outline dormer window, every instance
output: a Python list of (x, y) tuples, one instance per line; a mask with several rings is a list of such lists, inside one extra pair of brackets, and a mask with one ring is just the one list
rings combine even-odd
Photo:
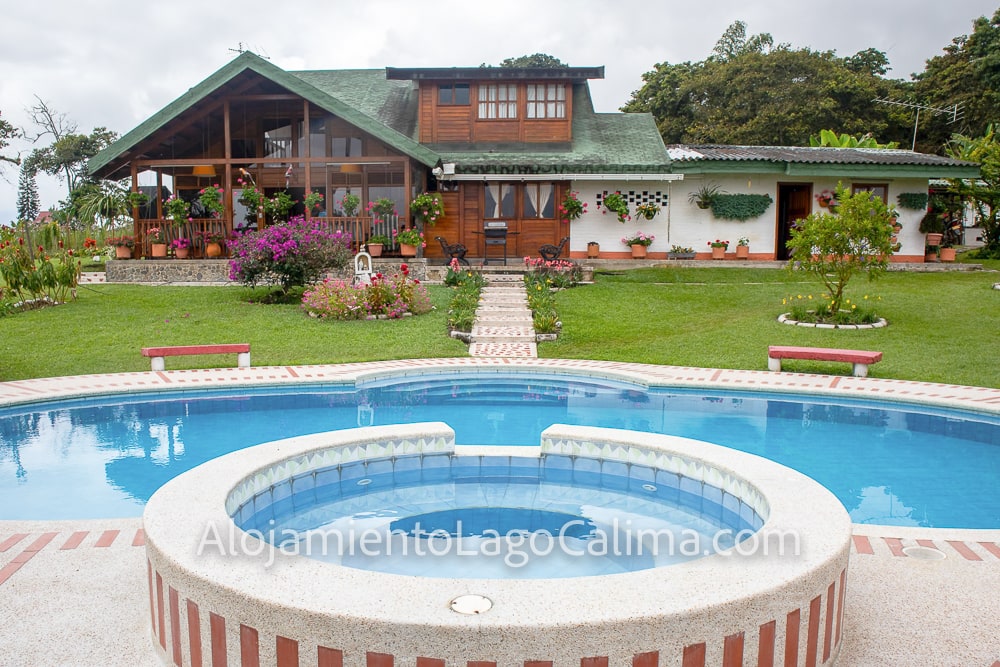
[(513, 84), (480, 84), (478, 88), (478, 119), (517, 119), (517, 86)]
[(527, 89), (527, 118), (532, 119), (555, 118), (561, 119), (566, 117), (566, 86), (562, 84), (551, 83), (547, 84), (528, 84)]
[(438, 87), (439, 96), (438, 105), (470, 105), (470, 87), (468, 83), (458, 83), (456, 84), (440, 84)]

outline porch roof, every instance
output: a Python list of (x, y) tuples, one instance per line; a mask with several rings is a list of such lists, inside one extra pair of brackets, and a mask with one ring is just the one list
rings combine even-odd
[(676, 144), (665, 147), (674, 171), (681, 173), (778, 173), (794, 176), (892, 177), (933, 178), (937, 177), (966, 178), (979, 176), (979, 164), (909, 150), (856, 148), (705, 145), (684, 145)]
[[(90, 173), (100, 177), (111, 177), (128, 163), (129, 155), (137, 146), (245, 71), (253, 72), (341, 118), (379, 139), (400, 152), (427, 166), (433, 166), (439, 162), (439, 156), (415, 140), (415, 100), (409, 103), (409, 83), (386, 80), (384, 70), (325, 72), (287, 72), (250, 52), (244, 52), (96, 155), (88, 164)], [(413, 117), (412, 126), (407, 124), (407, 117)]]

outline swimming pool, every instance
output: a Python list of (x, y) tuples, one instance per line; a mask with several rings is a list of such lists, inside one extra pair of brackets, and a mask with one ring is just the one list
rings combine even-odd
[(854, 522), (937, 527), (994, 528), (1000, 525), (1000, 499), (993, 491), (1000, 472), (1000, 418), (911, 405), (841, 400), (798, 395), (647, 387), (623, 381), (540, 373), (486, 373), (473, 370), (450, 375), (419, 375), (358, 384), (302, 385), (292, 388), (261, 387), (230, 392), (179, 392), (94, 398), (7, 408), (0, 413), (0, 519), (36, 519), (138, 516), (153, 490), (181, 472), (236, 448), (291, 436), (359, 426), (442, 420), (454, 428), (459, 445), (535, 445), (540, 432), (553, 423), (621, 428), (701, 439), (764, 456), (807, 474), (826, 486), (845, 504)]

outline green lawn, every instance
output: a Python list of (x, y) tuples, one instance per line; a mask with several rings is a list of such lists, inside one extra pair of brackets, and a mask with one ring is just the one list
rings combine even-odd
[[(874, 284), (857, 277), (850, 291), (853, 298), (882, 296), (882, 314), (890, 320), (889, 328), (867, 331), (831, 331), (794, 327), (777, 323), (783, 295), (822, 293), (818, 285), (780, 270), (724, 268), (645, 269), (597, 275), (593, 284), (557, 293), (557, 303), (563, 327), (559, 340), (538, 345), (541, 358), (582, 358), (725, 368), (765, 369), (767, 344), (788, 344), (882, 350), (885, 359), (871, 368), (871, 376), (1000, 387), (1000, 291), (990, 289), (1000, 278), (997, 272), (890, 273)], [(66, 305), (0, 318), (0, 380), (149, 369), (149, 360), (140, 356), (141, 346), (250, 341), (254, 366), (346, 362), (403, 358), (465, 356), (467, 346), (447, 336), (445, 320), (449, 289), (431, 286), (431, 296), (438, 309), (427, 315), (399, 320), (340, 322), (308, 318), (296, 305), (260, 305), (249, 303), (249, 290), (237, 287), (156, 287), (113, 285), (82, 285), (79, 300)], [(788, 360), (786, 370), (849, 373), (847, 365)], [(167, 358), (167, 368), (217, 367), (221, 357)]]

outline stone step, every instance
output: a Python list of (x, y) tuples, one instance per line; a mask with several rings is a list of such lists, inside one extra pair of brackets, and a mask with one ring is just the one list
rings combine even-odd
[(482, 316), (477, 315), (473, 323), (473, 327), (524, 327), (533, 328), (533, 321), (530, 316), (524, 317), (504, 317)]
[(512, 358), (537, 358), (537, 345), (533, 342), (484, 343), (472, 342), (469, 347), (469, 355), (475, 357)]
[(509, 325), (491, 326), (474, 325), (471, 334), (473, 343), (535, 341), (535, 335), (534, 329), (530, 326), (513, 326)]

